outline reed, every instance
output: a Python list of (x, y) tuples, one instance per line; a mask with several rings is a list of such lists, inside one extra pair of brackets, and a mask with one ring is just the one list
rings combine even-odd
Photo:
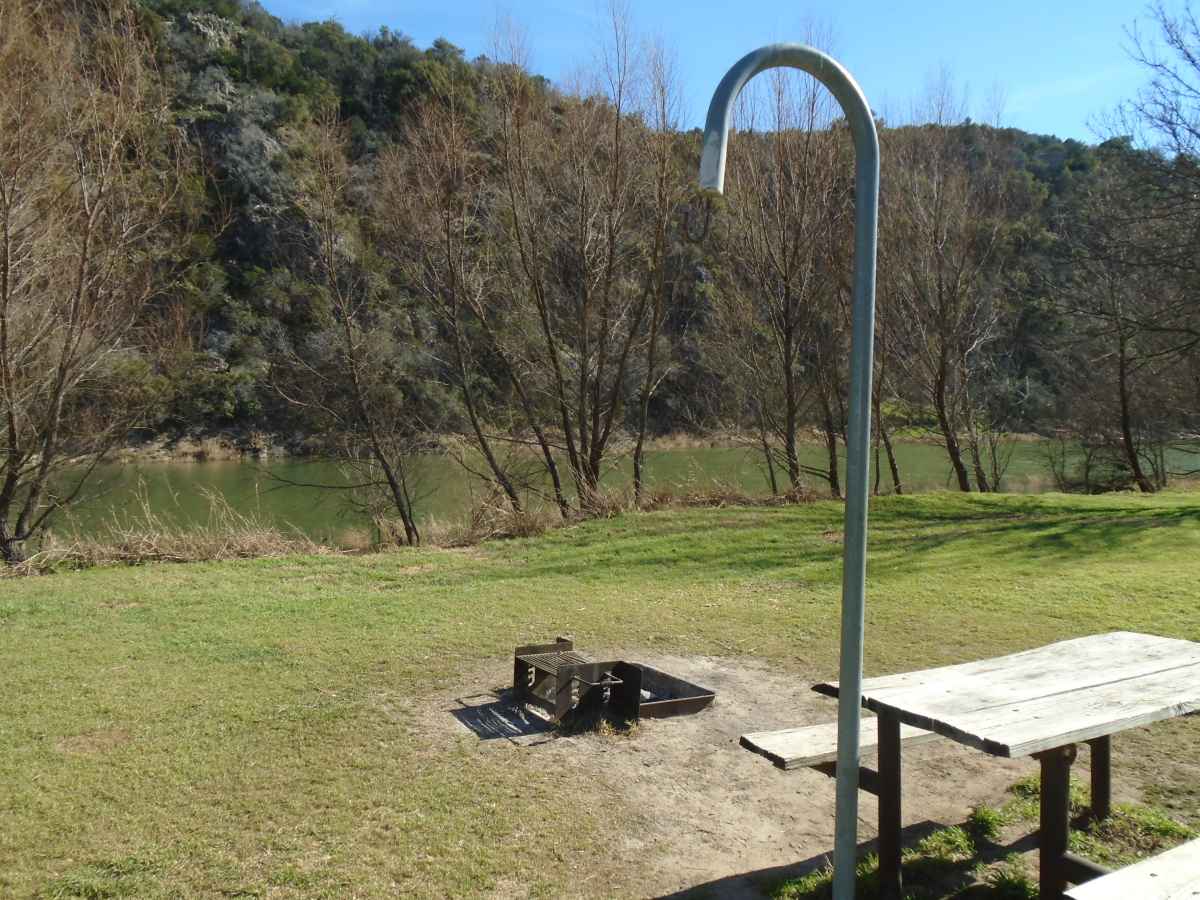
[(315, 542), (296, 529), (285, 531), (268, 522), (257, 513), (236, 511), (219, 493), (205, 491), (209, 509), (207, 521), (198, 525), (179, 525), (152, 508), (147, 491), (139, 487), (133, 509), (114, 513), (98, 532), (84, 534), (73, 523), (64, 531), (47, 533), (37, 552), (18, 565), (0, 569), (0, 576), (44, 574), (62, 569), (80, 569), (103, 565), (130, 565), (151, 562), (191, 562), (345, 552)]

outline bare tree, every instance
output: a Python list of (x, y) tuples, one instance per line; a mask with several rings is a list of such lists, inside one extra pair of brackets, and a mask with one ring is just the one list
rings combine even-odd
[(637, 431), (633, 455), (635, 501), (640, 502), (644, 491), (644, 450), (651, 399), (665, 372), (662, 363), (665, 353), (660, 344), (661, 331), (674, 300), (680, 264), (672, 250), (671, 222), (685, 195), (686, 179), (680, 170), (679, 131), (681, 116), (681, 94), (674, 57), (659, 39), (646, 49), (648, 91), (643, 116), (647, 130), (643, 161), (647, 182), (637, 191), (643, 200), (640, 216), (649, 226), (650, 236), (644, 243), (641, 275), (644, 280), (643, 292), (649, 297), (642, 379), (638, 400)]
[(558, 96), (537, 86), (524, 69), (521, 43), (510, 39), (500, 53), (492, 84), (497, 110), (490, 141), (499, 164), (499, 189), (494, 217), (503, 265), (500, 290), (492, 307), (504, 359), (532, 431), (541, 448), (561, 506), (563, 502), (553, 451), (564, 451), (577, 495), (585, 508), (593, 504), (615, 440), (623, 430), (636, 361), (646, 342), (656, 300), (666, 288), (653, 273), (665, 260), (665, 249), (646, 251), (644, 208), (638, 199), (646, 184), (646, 130), (638, 119), (641, 61), (636, 53), (626, 10), (615, 4), (609, 9), (607, 40), (596, 77)]
[(96, 465), (152, 407), (151, 356), (139, 341), (138, 327), (150, 303), (172, 283), (177, 270), (169, 262), (184, 160), (149, 49), (129, 3), (45, 5), (24, 0), (5, 0), (0, 10), (0, 284), (0, 559), (10, 563), (21, 560), (24, 546), (62, 508), (79, 498)]
[(899, 398), (899, 392), (892, 383), (891, 373), (895, 365), (892, 358), (894, 350), (886, 309), (881, 305), (876, 321), (876, 330), (874, 364), (874, 379), (872, 396), (875, 454), (875, 474), (873, 492), (878, 495), (882, 481), (882, 469), (879, 450), (885, 451), (894, 491), (897, 495), (904, 493), (900, 467), (891, 438), (892, 418), (884, 408), (884, 396), (894, 403)]
[(1139, 145), (1157, 151), (1129, 159), (1140, 171), (1141, 179), (1152, 182), (1157, 195), (1156, 214), (1172, 219), (1179, 227), (1159, 236), (1160, 246), (1143, 248), (1143, 258), (1159, 267), (1179, 267), (1192, 273), (1200, 272), (1193, 229), (1188, 226), (1200, 220), (1200, 22), (1190, 2), (1184, 2), (1176, 14), (1161, 0), (1156, 0), (1149, 10), (1158, 38), (1135, 26), (1130, 32), (1130, 55), (1149, 73), (1149, 81), (1137, 95), (1120, 109), (1110, 129), (1113, 135), (1131, 136)]
[(963, 107), (945, 76), (932, 87), (924, 109), (915, 116), (922, 124), (885, 131), (883, 210), (881, 308), (894, 349), (892, 359), (903, 371), (903, 379), (933, 413), (959, 489), (970, 491), (972, 473), (979, 491), (995, 489), (985, 459), (987, 444), (977, 437), (998, 424), (986, 420), (979, 389), (987, 364), (986, 348), (996, 337), (1002, 312), (1000, 271), (1005, 260), (1006, 227), (1019, 202), (1011, 179), (990, 154), (967, 140), (966, 127), (975, 142), (987, 141), (987, 130), (963, 125)]
[(1168, 465), (1167, 448), (1186, 459), (1198, 428), (1200, 395), (1195, 374), (1200, 364), (1200, 261), (1200, 22), (1188, 1), (1174, 13), (1161, 1), (1149, 7), (1150, 31), (1136, 26), (1129, 31), (1131, 57), (1148, 72), (1149, 82), (1106, 123), (1111, 138), (1100, 147), (1098, 172), (1087, 191), (1059, 223), (1061, 260), (1055, 287), (1059, 306), (1072, 324), (1063, 348), (1076, 366), (1062, 372), (1080, 400), (1064, 417), (1066, 429), (1080, 441), (1082, 485), (1131, 483), (1146, 492), (1164, 485), (1172, 469), (1189, 473), (1194, 466)]
[[(840, 295), (846, 256), (840, 246), (848, 217), (849, 190), (843, 174), (845, 134), (833, 127), (830, 97), (809, 78), (799, 87), (783, 72), (772, 76), (766, 101), (749, 92), (739, 112), (739, 129), (730, 152), (730, 197), (726, 249), (731, 265), (714, 312), (714, 347), (731, 391), (749, 403), (744, 415), (753, 425), (760, 447), (784, 469), (793, 490), (801, 490), (805, 473), (826, 479), (834, 496), (839, 496), (837, 444), (844, 420), (841, 369), (844, 353), (844, 316)], [(811, 421), (824, 433), (830, 462), (825, 469), (802, 464), (799, 451), (802, 428)]]
[(523, 508), (518, 489), (518, 468), (511, 454), (502, 453), (491, 433), (485, 401), (486, 385), (482, 356), (497, 349), (488, 308), (495, 266), (494, 253), (487, 230), (488, 162), (474, 140), (471, 123), (458, 97), (451, 95), (432, 100), (420, 112), (404, 146), (384, 150), (378, 163), (379, 193), (375, 216), (381, 241), (406, 282), (438, 318), (449, 348), (448, 368), (463, 404), (470, 431), (470, 441), (482, 457), (487, 472), (480, 472), (466, 454), (455, 454), (462, 466), (492, 482), (503, 493), (513, 511)]
[(301, 345), (288, 351), (275, 370), (275, 386), (286, 400), (309, 415), (320, 431), (333, 437), (331, 448), (351, 473), (349, 485), (380, 524), (398, 515), (405, 544), (418, 544), (421, 538), (414, 510), (414, 460), (430, 424), (422, 420), (422, 393), (429, 389), (410, 310), (384, 277), (375, 249), (363, 230), (360, 214), (362, 202), (355, 199), (356, 183), (350, 163), (348, 132), (333, 110), (326, 110), (297, 139), (310, 164), (298, 189), (299, 236), (322, 291), (313, 310), (317, 326)]
[(1189, 379), (1183, 375), (1194, 344), (1187, 331), (1193, 301), (1187, 280), (1177, 270), (1147, 265), (1145, 248), (1159, 246), (1170, 239), (1174, 223), (1154, 215), (1162, 197), (1140, 175), (1144, 172), (1137, 152), (1120, 143), (1102, 147), (1099, 168), (1086, 195), (1062, 218), (1059, 247), (1063, 257), (1055, 297), (1069, 325), (1063, 347), (1069, 361), (1061, 375), (1073, 388), (1073, 403), (1063, 416), (1064, 424), (1092, 454), (1087, 458), (1091, 467), (1108, 459), (1104, 480), (1112, 483), (1123, 468), (1138, 489), (1149, 494), (1166, 483), (1165, 446), (1172, 434), (1187, 428), (1176, 407), (1188, 404)]

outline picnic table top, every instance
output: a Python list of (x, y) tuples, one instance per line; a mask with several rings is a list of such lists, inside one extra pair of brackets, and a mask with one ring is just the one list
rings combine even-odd
[[(1056, 747), (1101, 737), (1160, 720), (1200, 710), (1200, 643), (1131, 632), (1114, 632), (1053, 643), (1036, 649), (968, 663), (867, 679), (863, 683), (863, 705), (877, 713), (890, 711), (904, 724), (928, 730), (1000, 757), (1021, 757)], [(837, 696), (837, 682), (815, 684), (814, 691)]]

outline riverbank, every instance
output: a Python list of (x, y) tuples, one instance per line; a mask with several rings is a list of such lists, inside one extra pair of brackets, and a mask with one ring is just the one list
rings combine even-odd
[[(113, 530), (128, 530), (129, 520), (149, 511), (169, 527), (205, 527), (212, 521), (213, 498), (285, 534), (299, 533), (316, 542), (343, 548), (363, 548), (381, 540), (370, 515), (354, 505), (345, 472), (333, 462), (307, 457), (268, 457), (264, 459), (198, 459), (185, 463), (130, 460), (98, 468), (92, 481), (93, 498), (55, 520), (55, 535), (102, 538)], [(703, 442), (684, 436), (658, 442), (645, 455), (647, 498), (712, 494), (760, 498), (771, 496), (771, 483), (756, 448), (715, 446), (724, 442), (713, 436)], [(491, 501), (486, 485), (445, 454), (425, 454), (414, 459), (409, 472), (417, 520), (423, 529), (444, 531), (458, 527)], [(951, 473), (943, 448), (927, 442), (898, 442), (895, 446), (906, 493), (950, 489)], [(1016, 444), (1004, 487), (1008, 491), (1038, 492), (1052, 488), (1041, 444)], [(615, 509), (631, 505), (632, 465), (628, 456), (615, 458), (604, 474), (602, 488)], [(532, 512), (554, 508), (547, 498), (549, 485), (539, 482), (535, 466), (524, 492), (525, 507)], [(824, 446), (802, 445), (801, 464), (818, 472), (828, 463)], [(805, 475), (806, 493), (828, 496), (828, 486), (817, 477)], [(886, 464), (877, 473), (880, 495), (896, 491)]]
[[(635, 897), (742, 884), (769, 894), (782, 879), (821, 865), (832, 844), (832, 782), (811, 771), (783, 774), (737, 747), (738, 729), (786, 727), (829, 713), (806, 686), (836, 673), (841, 504), (822, 501), (798, 506), (667, 510), (583, 522), (539, 537), (487, 543), (474, 548), (103, 568), (5, 583), (0, 595), (0, 657), (7, 661), (0, 734), (0, 894), (16, 896), (188, 896)], [(942, 493), (873, 502), (865, 667), (870, 675), (985, 657), (1089, 633), (1125, 628), (1200, 641), (1194, 586), (1200, 579), (1200, 507), (1195, 496), (970, 496)], [(689, 719), (649, 722), (629, 733), (538, 736), (530, 741), (480, 740), (454, 712), (494, 702), (510, 675), (513, 646), (565, 633), (597, 656), (658, 662), (719, 690), (714, 708)], [(1148, 804), (1191, 828), (1200, 824), (1199, 718), (1134, 729), (1113, 744), (1117, 801)], [(968, 826), (976, 803), (1001, 808), (1013, 797), (1005, 789), (1037, 763), (995, 764), (981, 754), (932, 744), (915, 750), (906, 770), (921, 819)], [(961, 877), (986, 882), (995, 864), (984, 857), (964, 864)], [(1037, 823), (1014, 822), (1017, 863), (1033, 871), (1022, 841)], [(762, 707), (760, 678), (785, 708)], [(545, 810), (573, 810), (570, 830)], [(1000, 897), (982, 882), (970, 896)]]
[[(112, 454), (115, 461), (125, 463), (182, 463), (304, 458), (314, 456), (320, 449), (312, 440), (297, 436), (290, 437), (254, 431), (201, 436), (162, 437), (120, 448)], [(645, 453), (702, 449), (757, 449), (757, 445), (747, 437), (721, 432), (701, 434), (686, 431), (648, 437), (644, 446)], [(941, 446), (941, 436), (926, 429), (902, 429), (891, 436), (897, 443)], [(823, 435), (815, 431), (802, 433), (800, 442), (803, 447), (826, 452)], [(1006, 436), (1006, 441), (1027, 444), (1046, 440), (1041, 435), (1021, 433)], [(628, 446), (617, 446), (612, 456), (619, 457), (632, 453), (632, 443), (627, 441)]]
[(300, 455), (300, 447), (296, 442), (288, 443), (275, 436), (260, 432), (246, 432), (201, 436), (161, 437), (119, 448), (112, 453), (112, 461), (121, 464), (152, 463), (192, 463), (276, 459), (284, 459)]
[[(259, 514), (238, 512), (223, 496), (209, 494), (206, 522), (178, 523), (157, 513), (148, 497), (142, 494), (136, 510), (113, 518), (90, 534), (77, 528), (48, 532), (28, 557), (16, 566), (0, 567), (0, 578), (50, 574), (99, 566), (206, 562), (289, 556), (384, 552), (399, 549), (395, 535), (402, 534), (389, 522), (380, 522), (372, 532), (344, 532), (338, 545), (317, 542), (295, 527), (284, 531)], [(419, 547), (460, 549), (495, 540), (532, 537), (595, 518), (672, 509), (728, 507), (776, 507), (817, 501), (813, 494), (791, 492), (787, 494), (752, 497), (726, 487), (708, 487), (677, 494), (660, 488), (637, 505), (631, 495), (601, 495), (597, 507), (587, 511), (574, 510), (564, 516), (551, 504), (517, 511), (497, 500), (482, 501), (460, 519), (435, 523), (422, 529)]]
[[(122, 463), (183, 463), (306, 458), (318, 453), (319, 448), (312, 439), (299, 436), (288, 437), (264, 432), (250, 431), (200, 436), (160, 437), (122, 447), (113, 453), (114, 461)], [(647, 452), (709, 448), (733, 448), (745, 446), (747, 442), (729, 434), (717, 433), (705, 435), (680, 432), (648, 438), (644, 447)], [(815, 447), (823, 445), (814, 433), (805, 442)], [(620, 447), (615, 455), (622, 455)]]

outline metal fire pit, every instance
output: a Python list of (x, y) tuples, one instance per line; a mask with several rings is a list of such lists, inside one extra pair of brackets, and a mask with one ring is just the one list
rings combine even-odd
[(616, 717), (632, 721), (642, 717), (661, 718), (697, 712), (709, 705), (716, 695), (711, 691), (646, 665), (624, 661), (595, 661), (575, 650), (571, 640), (560, 638), (555, 643), (519, 646), (514, 653), (514, 699), (519, 703), (529, 703), (547, 710), (553, 722), (560, 722), (571, 713), (605, 707)]
[(638, 698), (636, 706), (626, 718), (648, 717), (653, 718), (662, 718), (698, 712), (711, 704), (715, 697), (715, 692), (641, 663), (623, 662), (614, 667), (612, 674), (636, 682), (640, 679), (637, 691), (631, 693)]

